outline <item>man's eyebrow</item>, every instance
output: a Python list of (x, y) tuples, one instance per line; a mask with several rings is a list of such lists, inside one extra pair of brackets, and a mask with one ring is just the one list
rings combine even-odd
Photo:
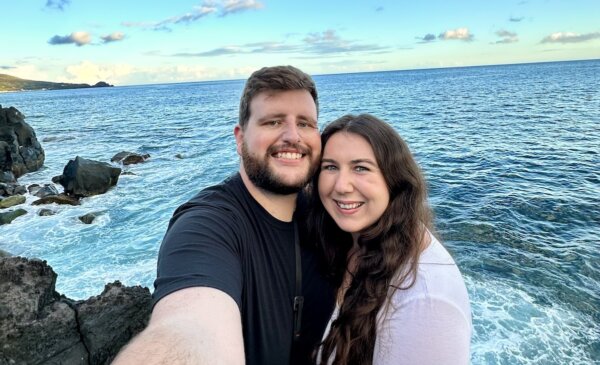
[(286, 114), (284, 113), (277, 113), (273, 114), (270, 114), (265, 116), (261, 118), (259, 118), (259, 121), (264, 121), (275, 118), (281, 118), (285, 117)]
[(316, 124), (317, 122), (317, 120), (309, 116), (302, 115), (298, 115), (299, 119), (302, 119)]

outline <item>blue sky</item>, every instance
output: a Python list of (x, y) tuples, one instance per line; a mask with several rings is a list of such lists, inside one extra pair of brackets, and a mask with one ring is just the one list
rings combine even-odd
[(101, 0), (2, 0), (3, 18), (0, 24), (0, 72), (24, 78), (49, 81), (94, 83), (100, 80), (122, 85), (246, 78), (253, 70), (269, 65), (292, 64), (311, 74), (318, 74), (552, 61), (600, 58), (600, 0), (486, 0), (452, 1), (432, 0), (420, 2), (399, 0), (313, 1), (237, 0), (171, 1)]

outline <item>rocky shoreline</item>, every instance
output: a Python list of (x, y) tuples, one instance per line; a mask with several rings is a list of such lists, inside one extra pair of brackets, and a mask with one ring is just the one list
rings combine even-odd
[[(57, 273), (45, 262), (35, 258), (14, 257), (0, 248), (0, 335), (0, 364), (109, 364), (123, 346), (147, 324), (151, 309), (151, 296), (148, 288), (136, 287), (125, 287), (118, 281), (106, 285), (102, 293), (83, 301), (75, 301), (55, 291)], [(43, 206), (36, 213), (40, 216), (61, 214), (51, 208), (57, 204), (80, 205), (84, 198), (105, 193), (117, 185), (122, 166), (144, 162), (151, 156), (124, 151), (117, 153), (107, 162), (89, 160), (79, 156), (67, 162), (61, 175), (53, 177), (52, 182), (42, 182), (25, 186), (19, 184), (17, 179), (27, 173), (37, 170), (44, 165), (45, 153), (32, 128), (24, 121), (25, 116), (14, 107), (4, 108), (0, 107), (0, 227), (17, 219), (26, 219), (30, 213), (21, 207), (27, 200), (24, 194), (30, 194), (38, 198), (30, 204)], [(99, 212), (89, 212), (78, 218), (84, 224), (92, 224)], [(57, 186), (62, 186), (63, 193), (58, 191)]]
[(0, 262), (0, 343), (0, 364), (109, 364), (123, 346), (136, 334), (146, 326), (151, 312), (151, 297), (148, 288), (123, 286), (117, 281), (106, 285), (102, 293), (83, 301), (75, 301), (55, 292), (56, 274), (50, 266), (44, 261), (19, 257), (1, 257)]

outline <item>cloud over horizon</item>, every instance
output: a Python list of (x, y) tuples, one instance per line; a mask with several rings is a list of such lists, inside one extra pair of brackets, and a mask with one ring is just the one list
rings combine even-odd
[(70, 4), (70, 0), (47, 0), (45, 7), (48, 8), (56, 10), (64, 11), (65, 7)]
[(121, 32), (114, 32), (112, 33), (101, 37), (104, 43), (107, 43), (119, 41), (123, 40), (125, 37), (125, 35)]
[(525, 18), (523, 17), (512, 17), (512, 15), (509, 19), (510, 22), (520, 22)]
[(334, 30), (329, 29), (319, 33), (309, 33), (303, 40), (306, 46), (303, 51), (315, 54), (327, 54), (345, 52), (353, 52), (376, 51), (384, 50), (386, 48), (373, 44), (358, 44), (354, 41), (350, 40), (345, 40), (338, 36)]
[(438, 35), (438, 38), (444, 40), (453, 40), (472, 41), (474, 36), (474, 35), (470, 33), (469, 29), (465, 27), (461, 27), (461, 28), (454, 29), (452, 30), (448, 30)]
[(386, 50), (388, 48), (373, 44), (359, 44), (354, 41), (344, 40), (338, 36), (334, 30), (327, 30), (320, 33), (310, 33), (298, 44), (288, 44), (281, 42), (260, 42), (237, 45), (230, 45), (202, 52), (188, 52), (172, 54), (173, 57), (211, 57), (235, 54), (270, 53), (292, 53), (315, 54), (320, 55), (327, 54), (359, 52), (380, 51)]
[(139, 22), (125, 21), (121, 23), (125, 27), (136, 27), (158, 31), (173, 31), (169, 26), (183, 24), (189, 25), (213, 13), (219, 13), (220, 18), (228, 15), (238, 13), (249, 10), (256, 10), (264, 7), (263, 3), (253, 0), (224, 0), (220, 1), (206, 0), (199, 6), (194, 6), (193, 11), (180, 15), (174, 16), (158, 21), (147, 21)]
[(542, 39), (540, 43), (560, 43), (564, 44), (569, 43), (578, 43), (596, 39), (600, 39), (600, 32), (595, 32), (591, 33), (581, 34), (570, 32), (556, 32), (549, 35)]
[(436, 40), (436, 36), (434, 35), (435, 34), (429, 33), (422, 37), (414, 37), (420, 41), (417, 43), (428, 43), (432, 42)]
[(70, 35), (61, 36), (55, 35), (47, 42), (52, 45), (75, 44), (79, 47), (87, 44), (91, 43), (91, 36), (88, 32), (82, 31), (72, 32)]
[(517, 33), (512, 32), (505, 30), (500, 30), (496, 32), (497, 36), (503, 38), (493, 43), (496, 44), (506, 44), (518, 42), (518, 38)]

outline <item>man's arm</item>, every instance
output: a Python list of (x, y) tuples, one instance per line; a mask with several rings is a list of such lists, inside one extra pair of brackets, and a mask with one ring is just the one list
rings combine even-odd
[(113, 363), (117, 365), (141, 364), (145, 365), (160, 364), (245, 364), (244, 348), (240, 314), (237, 304), (230, 296), (220, 290), (207, 287), (192, 287), (173, 292), (160, 300), (155, 306), (148, 326), (121, 351)]

